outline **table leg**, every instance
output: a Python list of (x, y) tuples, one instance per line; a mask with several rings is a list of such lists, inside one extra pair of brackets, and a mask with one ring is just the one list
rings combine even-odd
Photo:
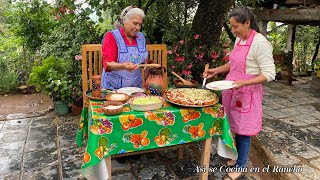
[(177, 147), (177, 156), (179, 160), (182, 160), (183, 158), (184, 148), (183, 147), (179, 147), (178, 149)]
[(107, 156), (109, 157), (105, 158), (106, 163), (107, 167), (108, 174), (109, 176), (108, 180), (111, 180), (112, 179), (111, 168), (111, 156)]
[(201, 155), (200, 167), (205, 167), (206, 171), (205, 172), (201, 172), (200, 175), (199, 179), (202, 180), (207, 180), (208, 178), (208, 172), (210, 159), (211, 147), (211, 143), (212, 139), (211, 137), (203, 141), (203, 146), (202, 150)]

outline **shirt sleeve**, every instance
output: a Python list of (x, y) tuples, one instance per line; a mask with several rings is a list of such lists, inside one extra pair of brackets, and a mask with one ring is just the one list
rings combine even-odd
[(263, 41), (258, 42), (256, 46), (255, 45), (256, 50), (255, 57), (254, 57), (259, 65), (260, 69), (260, 73), (264, 75), (267, 79), (267, 82), (269, 82), (275, 79), (275, 74), (276, 76), (275, 70), (275, 66), (272, 52), (273, 50), (271, 45), (267, 40), (263, 40)]
[(118, 56), (118, 48), (114, 37), (112, 33), (113, 32), (107, 32), (107, 33), (104, 38), (102, 45), (102, 50), (103, 62), (103, 66), (106, 71), (108, 71), (107, 68), (107, 62), (117, 62)]

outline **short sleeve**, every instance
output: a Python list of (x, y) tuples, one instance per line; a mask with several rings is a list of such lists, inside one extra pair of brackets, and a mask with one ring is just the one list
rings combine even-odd
[(107, 62), (116, 62), (118, 57), (118, 48), (114, 37), (112, 33), (113, 32), (107, 32), (103, 40), (102, 45), (102, 50), (103, 62), (103, 66), (106, 71), (107, 68)]

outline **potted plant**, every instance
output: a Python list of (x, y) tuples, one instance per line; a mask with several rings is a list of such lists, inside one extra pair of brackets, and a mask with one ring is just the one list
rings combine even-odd
[(65, 61), (61, 59), (50, 56), (42, 61), (42, 63), (33, 67), (28, 80), (28, 85), (34, 85), (37, 91), (44, 93), (50, 96), (53, 101), (55, 112), (59, 115), (63, 115), (68, 113), (68, 104), (71, 100), (71, 92), (69, 89), (68, 77), (67, 72), (67, 65)]

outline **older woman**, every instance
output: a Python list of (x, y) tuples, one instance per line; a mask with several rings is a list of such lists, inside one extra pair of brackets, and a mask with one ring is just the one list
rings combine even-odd
[[(275, 79), (275, 67), (272, 52), (272, 46), (264, 36), (260, 32), (254, 15), (252, 11), (245, 7), (240, 7), (234, 9), (229, 15), (229, 21), (232, 28), (232, 31), (237, 37), (234, 48), (230, 54), (229, 63), (222, 66), (207, 70), (203, 75), (208, 78), (213, 77), (220, 73), (228, 73), (226, 80), (234, 81), (235, 88), (223, 91), (222, 101), (229, 120), (231, 129), (235, 134), (236, 147), (238, 152), (238, 159), (235, 161), (229, 161), (226, 163), (230, 166), (234, 165), (238, 168), (242, 168), (245, 172), (250, 146), (250, 137), (259, 133), (262, 127), (262, 106), (263, 90), (262, 83), (268, 82)], [(243, 176), (240, 169), (237, 171), (226, 174), (225, 179), (237, 179)]]
[(133, 86), (138, 87), (142, 87), (142, 81), (141, 72), (137, 65), (145, 62), (148, 56), (148, 53), (146, 49), (146, 42), (145, 37), (143, 33), (139, 32), (145, 15), (142, 9), (131, 6), (127, 6), (121, 13), (119, 19), (115, 22), (115, 26), (117, 29), (107, 32), (102, 42), (103, 66), (103, 70), (101, 84), (101, 88), (118, 89), (124, 87), (128, 87)]

